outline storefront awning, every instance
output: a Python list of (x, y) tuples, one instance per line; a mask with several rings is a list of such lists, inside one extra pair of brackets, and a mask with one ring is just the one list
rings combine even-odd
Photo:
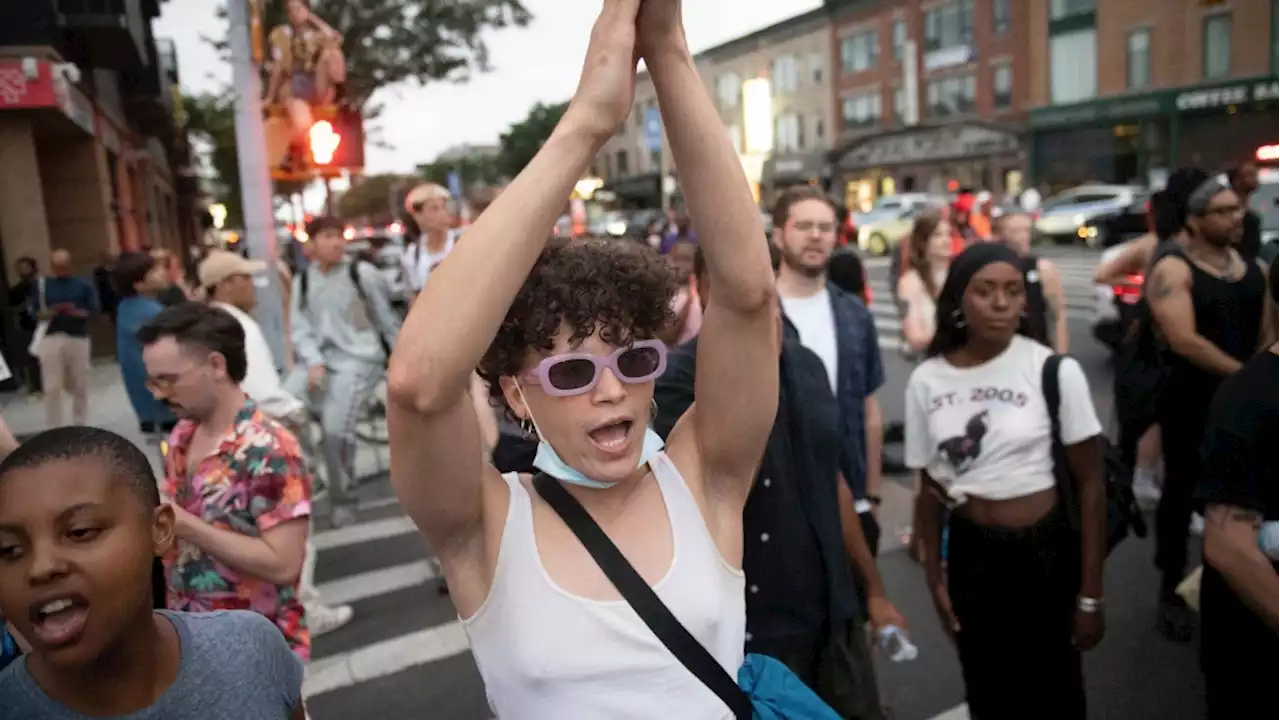
[(1029, 112), (1028, 125), (1032, 130), (1125, 121), (1167, 115), (1210, 111), (1227, 112), (1227, 108), (1242, 105), (1273, 102), (1277, 99), (1277, 75), (1268, 75), (1140, 93), (1135, 93), (1072, 104), (1034, 108)]
[(645, 173), (608, 182), (601, 189), (625, 198), (639, 199), (656, 198), (661, 196), (661, 187), (658, 173)]
[(944, 125), (910, 128), (858, 139), (833, 153), (836, 167), (843, 172), (908, 164), (991, 157), (1019, 152), (1022, 140), (1016, 132), (985, 123), (964, 122)]
[(793, 153), (769, 156), (763, 167), (762, 180), (763, 184), (775, 184), (793, 182), (806, 182), (827, 177), (830, 173), (826, 158), (822, 152), (813, 153)]
[(54, 67), (54, 63), (34, 58), (0, 59), (0, 110), (54, 110), (88, 135), (95, 135), (95, 112), (93, 104), (80, 89), (68, 81), (64, 73)]

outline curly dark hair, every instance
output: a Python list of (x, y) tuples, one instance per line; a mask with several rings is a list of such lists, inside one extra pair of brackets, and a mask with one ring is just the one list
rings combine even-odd
[(562, 325), (570, 328), (570, 343), (575, 345), (599, 330), (603, 341), (618, 346), (656, 337), (675, 318), (670, 306), (678, 284), (675, 274), (657, 253), (645, 246), (613, 240), (582, 240), (552, 239), (543, 250), (513, 302), (490, 347), (479, 364), (478, 373), (488, 383), (492, 397), (502, 399), (499, 377), (516, 375), (522, 368), (528, 351), (550, 352)]

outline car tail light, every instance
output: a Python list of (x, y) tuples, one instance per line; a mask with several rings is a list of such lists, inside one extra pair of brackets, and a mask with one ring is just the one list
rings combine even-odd
[(1144, 276), (1140, 274), (1127, 274), (1125, 284), (1115, 285), (1112, 288), (1114, 295), (1118, 300), (1127, 304), (1135, 304), (1141, 299)]

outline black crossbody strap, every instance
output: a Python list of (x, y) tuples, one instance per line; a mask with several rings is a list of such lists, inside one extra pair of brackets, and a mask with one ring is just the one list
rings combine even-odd
[(614, 586), (664, 645), (683, 665), (720, 698), (739, 720), (750, 720), (754, 713), (749, 697), (697, 639), (693, 637), (664, 604), (584, 508), (560, 483), (541, 472), (533, 479), (535, 490), (561, 518), (585, 547)]
[(1059, 370), (1063, 356), (1055, 354), (1046, 359), (1042, 371), (1042, 389), (1052, 426), (1052, 437), (1055, 444), (1060, 443), (1061, 436)]

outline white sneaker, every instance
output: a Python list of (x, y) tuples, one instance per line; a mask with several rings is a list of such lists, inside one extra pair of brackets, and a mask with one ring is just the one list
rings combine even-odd
[(1161, 489), (1156, 482), (1154, 473), (1140, 471), (1135, 473), (1133, 484), (1133, 492), (1136, 500), (1143, 509), (1150, 509), (1157, 505), (1161, 496)]
[(354, 612), (350, 605), (343, 605), (332, 607), (317, 604), (306, 608), (307, 625), (311, 632), (311, 637), (314, 638), (340, 628), (349, 622), (353, 618)]

